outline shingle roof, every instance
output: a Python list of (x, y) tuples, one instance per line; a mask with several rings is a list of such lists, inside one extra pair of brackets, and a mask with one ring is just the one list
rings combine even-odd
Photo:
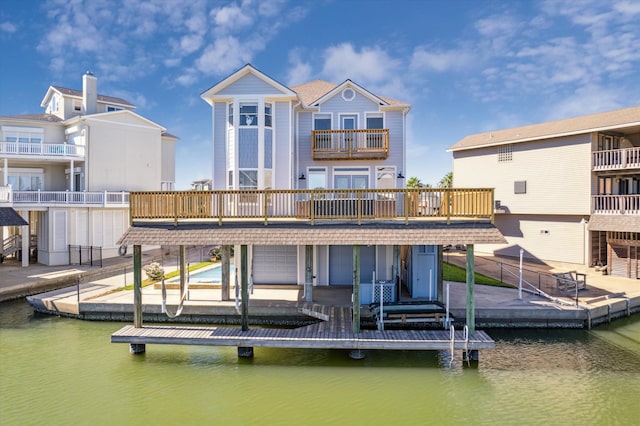
[(171, 224), (145, 223), (130, 227), (120, 239), (117, 244), (140, 245), (199, 245), (222, 244), (289, 245), (398, 245), (467, 244), (503, 244), (507, 242), (498, 229), (488, 222), (466, 221), (448, 224), (439, 222), (417, 222), (406, 225), (399, 223), (370, 223), (359, 225), (347, 223), (326, 223), (311, 225), (304, 223), (273, 223), (265, 226), (261, 223), (226, 223), (219, 227), (217, 223), (180, 224), (176, 227)]
[(594, 231), (607, 231), (630, 232), (638, 232), (640, 229), (640, 216), (631, 214), (625, 215), (593, 215), (589, 218), (588, 229)]
[(0, 207), (0, 226), (18, 226), (29, 225), (13, 208), (9, 207)]
[(640, 126), (640, 106), (588, 115), (513, 128), (474, 134), (467, 136), (447, 149), (451, 151), (456, 151), (487, 146), (521, 142), (562, 136), (566, 135), (586, 133), (600, 130), (636, 126)]
[[(120, 98), (102, 95), (98, 94), (97, 97), (98, 101), (106, 103), (125, 105), (132, 107), (136, 107), (125, 99)], [(64, 95), (79, 97), (83, 96), (83, 92), (76, 90), (62, 87), (58, 86), (50, 86), (52, 87)]]
[(22, 114), (24, 115), (0, 116), (0, 119), (27, 120), (30, 121), (35, 121), (54, 122), (54, 123), (63, 121), (59, 117), (49, 114)]

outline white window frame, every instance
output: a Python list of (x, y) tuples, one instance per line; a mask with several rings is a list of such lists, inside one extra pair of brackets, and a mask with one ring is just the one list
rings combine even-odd
[[(259, 108), (259, 102), (255, 101), (244, 101), (239, 103), (239, 127), (250, 128), (258, 128), (259, 124), (259, 117), (260, 113)], [(242, 106), (255, 106), (257, 112), (251, 113), (242, 112)], [(243, 124), (243, 117), (246, 117), (251, 116), (255, 117), (251, 119), (250, 124)], [(245, 118), (245, 122), (248, 120)]]

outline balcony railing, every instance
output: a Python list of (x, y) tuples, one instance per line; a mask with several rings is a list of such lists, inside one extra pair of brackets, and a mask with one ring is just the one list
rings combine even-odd
[(615, 214), (640, 215), (640, 194), (634, 194), (630, 195), (596, 195), (592, 196), (592, 214)]
[(599, 151), (593, 152), (593, 171), (604, 170), (620, 170), (637, 168), (640, 169), (640, 147), (629, 148)]
[(84, 157), (85, 153), (85, 147), (82, 146), (64, 143), (44, 143), (22, 142), (16, 142), (0, 141), (0, 155), (21, 156), (38, 156), (61, 157)]
[(130, 192), (130, 223), (147, 220), (169, 220), (175, 223), (185, 220), (217, 220), (220, 226), (226, 220), (249, 220), (264, 221), (265, 226), (271, 219), (282, 219), (310, 221), (313, 225), (316, 221), (343, 220), (362, 222), (372, 220), (397, 220), (436, 219), (450, 221), (454, 219), (487, 219), (493, 222), (493, 189), (400, 189), (382, 190), (370, 189), (352, 190), (348, 189), (336, 190), (327, 189), (309, 190), (191, 191), (161, 192)]
[(15, 205), (61, 206), (64, 205), (83, 205), (106, 206), (127, 206), (129, 202), (129, 192), (107, 192), (109, 191), (95, 192), (61, 191), (10, 191), (9, 194), (10, 201)]
[(341, 160), (364, 159), (387, 159), (389, 152), (389, 129), (360, 129), (356, 130), (312, 130), (312, 154), (314, 160)]

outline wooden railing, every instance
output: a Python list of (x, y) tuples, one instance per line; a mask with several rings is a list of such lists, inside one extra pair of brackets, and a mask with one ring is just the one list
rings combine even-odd
[(634, 147), (632, 148), (628, 148), (611, 150), (597, 151), (592, 153), (593, 157), (593, 170), (620, 170), (625, 169), (640, 168), (640, 147)]
[(312, 154), (314, 160), (340, 160), (363, 159), (387, 159), (389, 152), (389, 129), (359, 129), (355, 130), (312, 130)]
[(85, 153), (85, 147), (77, 145), (64, 143), (45, 143), (23, 142), (16, 142), (0, 141), (0, 154), (22, 156), (41, 156), (64, 157), (84, 157)]
[(493, 189), (402, 189), (380, 190), (372, 189), (350, 190), (317, 189), (313, 190), (251, 190), (148, 192), (130, 192), (130, 223), (146, 220), (169, 220), (175, 223), (185, 220), (217, 220), (220, 226), (226, 220), (258, 220), (268, 224), (269, 220), (276, 219), (305, 220), (313, 224), (317, 221), (336, 220), (363, 221), (404, 219), (406, 224), (411, 219), (435, 218), (445, 220), (469, 218), (494, 220)]
[(596, 195), (592, 196), (592, 214), (619, 214), (640, 215), (640, 194), (634, 194), (630, 195)]

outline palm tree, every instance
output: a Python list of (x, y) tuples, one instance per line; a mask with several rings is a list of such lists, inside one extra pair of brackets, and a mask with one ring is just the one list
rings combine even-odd
[(453, 180), (453, 176), (452, 172), (449, 172), (439, 181), (438, 186), (440, 188), (451, 188), (452, 186)]
[(424, 186), (420, 179), (416, 177), (412, 177), (407, 180), (406, 185), (407, 188), (420, 188), (424, 187)]

